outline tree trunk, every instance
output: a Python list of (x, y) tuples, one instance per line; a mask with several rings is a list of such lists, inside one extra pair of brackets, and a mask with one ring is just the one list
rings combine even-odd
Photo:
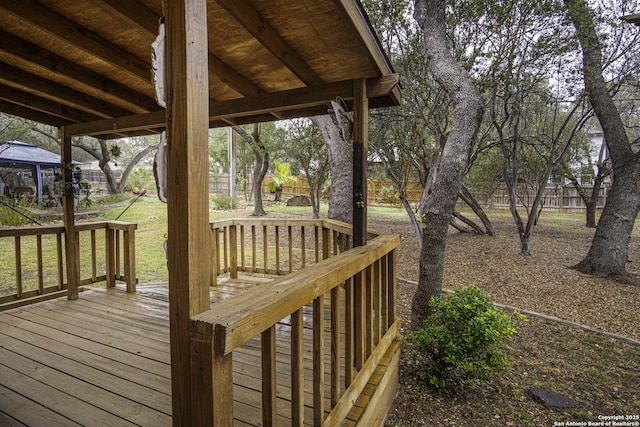
[(490, 220), (479, 203), (475, 197), (471, 192), (466, 185), (463, 184), (460, 192), (459, 196), (473, 211), (480, 220), (485, 228), (485, 232), (481, 234), (486, 234), (490, 236), (494, 236), (495, 234), (492, 224)]
[(433, 190), (422, 211), (425, 221), (425, 226), (420, 261), (419, 282), (412, 303), (412, 328), (419, 328), (429, 313), (428, 303), (431, 297), (440, 295), (442, 287), (444, 260), (448, 227), (462, 183), (462, 179), (470, 154), (471, 148), (476, 136), (482, 119), (484, 108), (483, 100), (468, 73), (452, 56), (449, 50), (446, 32), (445, 0), (416, 0), (414, 13), (424, 35), (424, 46), (427, 62), (431, 73), (441, 86), (446, 90), (454, 105), (453, 125), (446, 144), (442, 153), (437, 176), (433, 186)]
[(613, 177), (612, 185), (587, 256), (574, 267), (583, 273), (626, 280), (626, 265), (628, 258), (628, 245), (635, 219), (640, 208), (640, 164), (636, 155), (633, 151), (618, 111), (608, 91), (603, 75), (602, 47), (597, 35), (592, 12), (583, 0), (564, 0), (568, 16), (576, 30), (576, 35), (583, 51), (583, 71), (586, 91), (595, 113), (602, 127), (604, 136), (610, 155)]
[(602, 183), (605, 177), (600, 173), (600, 168), (594, 182), (590, 198), (590, 203), (586, 203), (586, 221), (585, 226), (588, 228), (596, 228), (596, 212), (599, 198), (599, 194), (602, 187)]
[(353, 172), (353, 157), (352, 146), (346, 143), (340, 135), (339, 131), (328, 115), (311, 117), (312, 122), (318, 127), (324, 139), (328, 153), (331, 175), (331, 182), (328, 217), (335, 220), (351, 223), (353, 216), (353, 206), (352, 202), (353, 192), (352, 174)]
[(269, 164), (269, 154), (266, 148), (260, 139), (260, 124), (254, 124), (252, 134), (247, 133), (241, 126), (233, 126), (233, 130), (241, 136), (250, 146), (254, 155), (254, 167), (252, 183), (252, 190), (254, 201), (254, 209), (253, 216), (265, 216), (266, 212), (264, 211), (262, 195), (262, 184), (268, 170)]
[(262, 194), (262, 183), (268, 170), (269, 160), (269, 155), (266, 151), (262, 156), (258, 150), (254, 150), (255, 157), (253, 178), (252, 182), (254, 203), (254, 210), (251, 216), (265, 216), (266, 212), (264, 209)]

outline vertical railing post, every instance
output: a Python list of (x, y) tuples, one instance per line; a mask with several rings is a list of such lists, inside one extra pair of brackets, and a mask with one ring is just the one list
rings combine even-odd
[(330, 257), (331, 249), (331, 230), (328, 228), (323, 226), (322, 229), (322, 259), (327, 259)]
[(304, 425), (304, 336), (303, 313), (303, 309), (299, 309), (291, 314), (291, 377), (292, 381), (291, 386), (291, 412), (292, 426), (298, 427)]
[(220, 273), (220, 250), (219, 227), (212, 227), (211, 232), (212, 252), (211, 250), (212, 258), (212, 266), (211, 273), (210, 286), (217, 286), (217, 277)]
[(324, 418), (324, 396), (325, 382), (324, 375), (325, 371), (324, 364), (324, 300), (322, 295), (313, 301), (313, 384), (312, 388), (313, 392), (313, 426), (321, 426)]
[(105, 259), (106, 265), (106, 287), (111, 288), (115, 287), (116, 280), (115, 253), (115, 231), (110, 223), (108, 223), (105, 232), (105, 247), (106, 255)]
[(135, 233), (136, 225), (132, 224), (126, 227), (124, 231), (124, 272), (127, 293), (135, 293), (136, 289), (136, 274), (135, 251)]
[(56, 235), (57, 262), (58, 280), (58, 290), (62, 290), (65, 288), (64, 273), (63, 251), (62, 236), (62, 232), (58, 232)]
[(23, 291), (22, 274), (22, 267), (21, 240), (20, 236), (16, 235), (14, 239), (15, 247), (15, 261), (16, 291), (17, 298), (20, 299), (22, 296)]
[(272, 326), (261, 333), (261, 350), (262, 372), (262, 426), (272, 426), (277, 424), (277, 401), (276, 378), (276, 326)]
[(387, 275), (389, 283), (388, 286), (389, 287), (388, 294), (389, 301), (388, 302), (388, 328), (392, 325), (395, 320), (396, 316), (396, 294), (397, 290), (396, 273), (396, 251), (394, 250), (387, 255), (388, 269)]
[[(237, 255), (238, 249), (237, 228), (237, 224), (231, 224), (228, 229), (229, 229), (229, 245), (230, 269), (230, 278), (234, 279), (238, 278), (238, 262)], [(225, 252), (227, 250), (225, 247)]]
[(365, 335), (366, 331), (365, 322), (365, 294), (366, 278), (365, 271), (359, 271), (354, 277), (354, 299), (353, 303), (354, 313), (354, 365), (357, 370), (361, 369), (364, 363), (365, 357)]

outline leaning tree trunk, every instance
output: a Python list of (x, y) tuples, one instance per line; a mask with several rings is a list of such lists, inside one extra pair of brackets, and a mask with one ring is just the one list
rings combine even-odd
[(484, 227), (484, 232), (481, 234), (485, 234), (489, 236), (494, 236), (495, 234), (492, 223), (484, 211), (482, 207), (473, 194), (466, 185), (463, 184), (460, 192), (459, 197), (472, 209), (475, 214), (480, 220)]
[(412, 303), (412, 328), (420, 327), (429, 312), (428, 304), (431, 297), (440, 295), (442, 288), (444, 261), (448, 227), (462, 183), (463, 176), (470, 154), (471, 148), (478, 131), (482, 119), (484, 108), (482, 97), (466, 70), (456, 62), (449, 50), (445, 26), (446, 18), (445, 14), (446, 0), (416, 0), (414, 13), (424, 35), (424, 47), (430, 72), (451, 98), (454, 106), (453, 125), (442, 154), (433, 190), (422, 211), (425, 221), (420, 259), (419, 281)]
[(637, 156), (632, 149), (619, 113), (608, 91), (603, 75), (602, 47), (596, 31), (592, 12), (583, 0), (564, 0), (568, 16), (574, 27), (583, 52), (583, 71), (586, 91), (595, 113), (602, 127), (604, 136), (610, 155), (613, 177), (612, 185), (587, 256), (574, 267), (583, 273), (626, 280), (626, 265), (628, 258), (628, 245), (636, 216), (640, 207), (640, 164)]
[(328, 115), (311, 117), (312, 122), (318, 127), (322, 135), (326, 145), (328, 153), (331, 175), (331, 181), (328, 216), (331, 219), (342, 221), (347, 223), (351, 223), (353, 218), (353, 206), (352, 202), (353, 192), (353, 184), (352, 180), (353, 166), (353, 157), (352, 146), (346, 143), (341, 137), (338, 129)]

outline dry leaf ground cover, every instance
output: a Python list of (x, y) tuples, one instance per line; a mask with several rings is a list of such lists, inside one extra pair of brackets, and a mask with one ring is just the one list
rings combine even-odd
[[(522, 426), (585, 425), (594, 425), (612, 415), (629, 417), (629, 425), (640, 425), (640, 346), (532, 316), (527, 316), (527, 321), (515, 323), (518, 333), (507, 344), (513, 367), (508, 372), (471, 390), (435, 391), (416, 377), (411, 358), (406, 351), (402, 353), (399, 395), (386, 424), (393, 426)], [(582, 216), (544, 214), (534, 232), (531, 257), (518, 255), (519, 243), (511, 217), (504, 213), (495, 213), (491, 216), (497, 236), (489, 237), (452, 233), (448, 242), (445, 265), (445, 289), (473, 284), (492, 293), (496, 302), (586, 325), (590, 327), (640, 340), (640, 287), (620, 284), (610, 280), (586, 276), (567, 267), (579, 261), (588, 251), (593, 231), (582, 227)], [(398, 284), (398, 309), (407, 330), (414, 285), (410, 281), (417, 281), (419, 252), (410, 224), (398, 218), (371, 215), (369, 227), (401, 234), (403, 238), (398, 255), (398, 276), (409, 279)], [(565, 395), (578, 403), (575, 409), (560, 410), (547, 407), (530, 394), (530, 387), (539, 387)], [(628, 271), (640, 275), (640, 239), (636, 230), (630, 244)]]

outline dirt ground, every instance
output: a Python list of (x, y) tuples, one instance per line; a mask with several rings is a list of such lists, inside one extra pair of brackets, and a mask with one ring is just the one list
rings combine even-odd
[[(525, 322), (516, 322), (517, 333), (506, 345), (512, 364), (510, 370), (489, 382), (467, 390), (434, 390), (418, 379), (413, 368), (413, 362), (407, 352), (402, 353), (399, 394), (386, 424), (392, 426), (528, 426), (585, 425), (602, 421), (604, 416), (620, 416), (629, 423), (616, 425), (640, 425), (640, 347), (627, 342), (529, 315)], [(559, 318), (640, 341), (640, 288), (582, 274), (568, 268), (582, 259), (588, 250), (593, 231), (583, 227), (580, 217), (542, 217), (534, 232), (530, 258), (518, 254), (519, 243), (511, 217), (503, 215), (492, 217), (497, 236), (491, 237), (454, 233), (449, 236), (445, 264), (445, 289), (473, 284), (490, 292), (498, 303)], [(402, 242), (398, 255), (398, 311), (403, 320), (403, 330), (407, 332), (412, 297), (418, 275), (419, 250), (409, 221), (369, 217), (370, 228), (401, 234)], [(529, 392), (533, 386), (565, 395), (576, 403), (576, 408), (562, 410), (548, 407)], [(640, 238), (633, 237), (630, 245), (628, 271), (640, 275)]]

